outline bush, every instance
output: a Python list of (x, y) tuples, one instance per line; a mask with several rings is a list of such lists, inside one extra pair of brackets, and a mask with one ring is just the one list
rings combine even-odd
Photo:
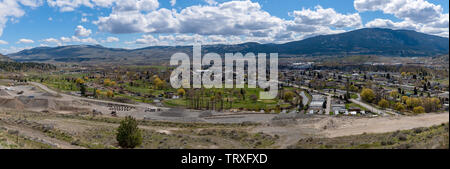
[(378, 105), (384, 109), (388, 107), (389, 106), (389, 102), (387, 100), (383, 99), (382, 100), (378, 102)]
[(119, 146), (123, 148), (133, 148), (140, 145), (142, 142), (142, 138), (141, 131), (139, 130), (137, 121), (132, 117), (128, 115), (125, 119), (120, 122), (120, 125), (117, 130), (118, 132), (116, 138), (119, 143)]
[(421, 106), (416, 106), (418, 107), (414, 107), (413, 112), (417, 114), (424, 113), (425, 113), (425, 109)]
[(400, 141), (406, 141), (407, 139), (407, 135), (403, 133), (399, 133), (397, 136)]

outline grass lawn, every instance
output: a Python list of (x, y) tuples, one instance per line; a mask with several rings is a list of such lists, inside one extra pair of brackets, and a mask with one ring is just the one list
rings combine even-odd
[(352, 107), (357, 107), (361, 109), (362, 110), (367, 111), (369, 110), (357, 104), (353, 103), (347, 103), (349, 104), (345, 104), (346, 109), (348, 109)]

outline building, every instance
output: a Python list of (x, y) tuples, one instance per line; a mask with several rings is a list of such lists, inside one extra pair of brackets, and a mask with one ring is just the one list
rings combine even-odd
[(325, 102), (325, 97), (323, 95), (319, 95), (315, 94), (317, 95), (312, 95), (312, 100), (310, 104), (310, 110), (313, 110), (315, 112), (321, 112), (323, 108), (323, 106)]

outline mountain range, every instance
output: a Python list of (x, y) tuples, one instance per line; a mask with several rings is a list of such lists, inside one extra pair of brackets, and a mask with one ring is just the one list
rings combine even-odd
[[(240, 52), (245, 54), (249, 52), (260, 53), (279, 53), (280, 57), (300, 57), (323, 56), (375, 55), (386, 56), (415, 57), (427, 57), (441, 55), (449, 53), (449, 39), (447, 38), (421, 33), (409, 30), (395, 30), (380, 28), (365, 28), (338, 34), (316, 36), (302, 40), (279, 44), (262, 44), (253, 42), (233, 45), (206, 45), (202, 46), (202, 53), (215, 52), (220, 54)], [(192, 46), (153, 46), (136, 49), (131, 49), (109, 48), (98, 45), (72, 45), (70, 46), (48, 47), (40, 47), (24, 50), (7, 56), (17, 61), (45, 61), (68, 62), (121, 62), (150, 63), (155, 61), (168, 60), (173, 53), (182, 52), (192, 55)]]

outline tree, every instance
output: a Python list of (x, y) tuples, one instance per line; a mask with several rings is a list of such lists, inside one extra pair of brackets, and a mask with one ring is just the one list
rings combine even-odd
[(405, 102), (410, 98), (407, 96), (402, 96), (401, 99), (403, 103), (407, 103)]
[(121, 121), (120, 125), (117, 130), (116, 140), (119, 142), (119, 146), (123, 148), (133, 148), (140, 145), (142, 141), (141, 131), (139, 130), (137, 120), (130, 116), (126, 116), (124, 120)]
[(414, 107), (413, 112), (417, 114), (424, 113), (425, 113), (425, 109), (421, 106), (416, 106), (418, 107)]
[(186, 94), (186, 91), (182, 88), (181, 88), (177, 90), (177, 94), (182, 97)]
[(87, 91), (86, 87), (84, 83), (81, 83), (80, 86), (80, 90), (81, 96), (86, 96), (86, 91)]
[(163, 88), (165, 84), (164, 85), (164, 81), (163, 81), (158, 77), (156, 77), (154, 81), (155, 87), (158, 89), (162, 89)]
[(78, 85), (86, 83), (85, 82), (83, 79), (79, 78), (78, 78), (77, 77), (76, 82)]
[(389, 102), (387, 100), (383, 99), (379, 101), (378, 104), (378, 105), (384, 109), (388, 107), (389, 107)]
[(241, 88), (240, 93), (242, 97), (243, 100), (245, 101), (246, 90), (243, 88)]
[(109, 79), (105, 79), (103, 83), (106, 87), (107, 86), (111, 85), (111, 80)]
[(390, 92), (390, 95), (393, 99), (394, 97), (394, 100), (398, 98), (399, 94), (397, 91), (394, 90)]
[(407, 73), (406, 75), (406, 72), (402, 72), (401, 75), (403, 78), (406, 77)]
[(371, 102), (375, 99), (375, 95), (372, 89), (371, 89), (366, 88), (362, 90), (361, 95), (362, 99), (367, 102)]
[(110, 90), (108, 90), (106, 95), (108, 95), (106, 96), (110, 98), (114, 97), (114, 92)]
[(250, 98), (252, 102), (256, 102), (258, 98), (257, 95), (253, 94), (249, 96), (251, 97)]
[(409, 98), (406, 100), (406, 104), (409, 108), (413, 108), (419, 106), (421, 103), (420, 99), (416, 98)]
[(435, 105), (434, 109), (436, 110), (440, 108), (441, 108), (440, 99), (436, 98), (432, 98), (431, 101), (433, 104), (434, 107)]
[(96, 88), (94, 90), (94, 98), (98, 98), (99, 94), (100, 96), (101, 91)]
[(284, 93), (283, 99), (287, 102), (292, 101), (293, 97), (294, 97), (294, 93), (290, 91), (288, 91)]

